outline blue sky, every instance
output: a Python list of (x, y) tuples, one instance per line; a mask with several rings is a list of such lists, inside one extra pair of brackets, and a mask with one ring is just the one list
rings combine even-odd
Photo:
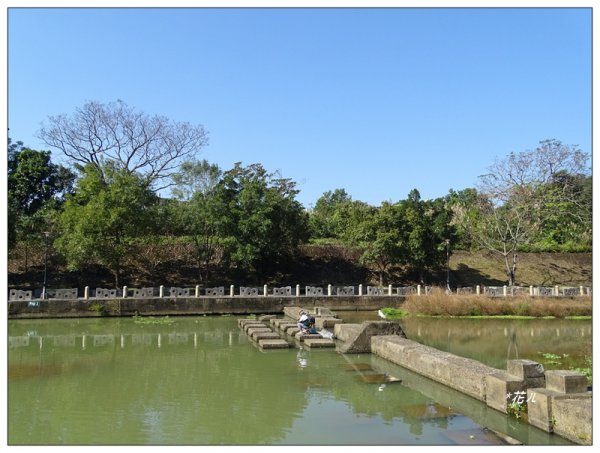
[(325, 191), (343, 188), (354, 198), (374, 205), (403, 199), (415, 187), (424, 199), (442, 197), (450, 191), (472, 187), (498, 156), (535, 148), (540, 140), (555, 138), (591, 154), (592, 132), (592, 13), (590, 8), (479, 8), (381, 8), (279, 9), (267, 8), (123, 9), (13, 8), (8, 11), (8, 123), (10, 137), (36, 149), (49, 149), (34, 136), (48, 116), (72, 112), (89, 100), (108, 102), (121, 99), (138, 110), (204, 126), (209, 131), (210, 143), (199, 155), (227, 170), (240, 160), (244, 165), (257, 162), (297, 182), (300, 202), (308, 209)]

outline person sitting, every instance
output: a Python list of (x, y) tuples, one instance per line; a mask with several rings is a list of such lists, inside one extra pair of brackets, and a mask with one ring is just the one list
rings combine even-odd
[(300, 312), (300, 316), (298, 320), (298, 326), (303, 333), (316, 333), (316, 330), (314, 329), (315, 319), (312, 315), (303, 310)]

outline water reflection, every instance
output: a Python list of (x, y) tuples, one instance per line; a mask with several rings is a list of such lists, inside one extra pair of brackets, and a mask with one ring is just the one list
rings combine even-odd
[[(543, 363), (546, 369), (587, 367), (586, 357), (592, 357), (592, 320), (546, 319), (499, 319), (489, 318), (479, 319), (457, 318), (429, 318), (407, 317), (398, 321), (408, 338), (423, 344), (464, 357), (471, 358), (496, 368), (505, 369), (507, 360), (516, 359), (528, 359)], [(377, 320), (376, 312), (338, 312), (340, 317), (351, 322), (361, 322), (365, 320)], [(559, 363), (552, 363), (544, 358), (546, 354), (556, 354), (562, 357)]]
[[(399, 367), (369, 354), (345, 355), (325, 350), (290, 349), (282, 351), (260, 351), (239, 328), (235, 318), (180, 318), (173, 326), (140, 326), (127, 319), (9, 321), (8, 435), (10, 444), (168, 444), (183, 445), (318, 444), (379, 445), (487, 443), (484, 427), (508, 430), (505, 417), (494, 419), (480, 402), (462, 402), (460, 397), (439, 384), (429, 383)], [(531, 427), (518, 424), (509, 431), (526, 443), (532, 438)], [(542, 444), (562, 441), (541, 436)]]

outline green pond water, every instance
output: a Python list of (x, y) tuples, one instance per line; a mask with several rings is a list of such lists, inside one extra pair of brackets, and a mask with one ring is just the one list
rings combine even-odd
[[(8, 411), (7, 432), (9, 445), (403, 445), (494, 445), (502, 442), (495, 432), (505, 433), (527, 445), (567, 445), (571, 443), (488, 408), (484, 404), (370, 354), (341, 355), (332, 350), (311, 350), (295, 347), (288, 350), (261, 351), (238, 327), (238, 317), (174, 317), (171, 325), (139, 325), (130, 318), (15, 320), (8, 321)], [(591, 321), (566, 321), (540, 320), (529, 322), (420, 319), (401, 322), (409, 338), (502, 368), (509, 357), (540, 359), (539, 352), (563, 353), (570, 364), (582, 362), (591, 347)], [(338, 313), (347, 323), (375, 318), (372, 313)], [(381, 383), (384, 375), (396, 378), (402, 381)]]

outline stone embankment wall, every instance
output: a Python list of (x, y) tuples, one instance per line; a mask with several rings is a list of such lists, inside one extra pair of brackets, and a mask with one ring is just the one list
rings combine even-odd
[(584, 375), (570, 371), (544, 370), (541, 364), (527, 360), (512, 360), (507, 363), (507, 370), (498, 370), (471, 359), (467, 359), (426, 346), (398, 335), (379, 335), (371, 337), (371, 352), (385, 359), (483, 402), (489, 407), (508, 414), (510, 405), (516, 402), (527, 408), (528, 420), (530, 424), (548, 432), (554, 433), (579, 444), (592, 445), (592, 392), (587, 390), (587, 381)]
[(8, 319), (23, 318), (49, 318), (115, 316), (132, 316), (136, 314), (149, 316), (247, 314), (266, 313), (282, 313), (285, 306), (293, 306), (310, 308), (325, 307), (334, 310), (352, 310), (361, 311), (376, 310), (382, 307), (390, 307), (399, 308), (406, 298), (402, 296), (384, 296), (330, 296), (314, 297), (308, 296), (296, 297), (292, 296), (224, 297), (173, 297), (88, 299), (56, 299), (21, 301), (8, 301)]

